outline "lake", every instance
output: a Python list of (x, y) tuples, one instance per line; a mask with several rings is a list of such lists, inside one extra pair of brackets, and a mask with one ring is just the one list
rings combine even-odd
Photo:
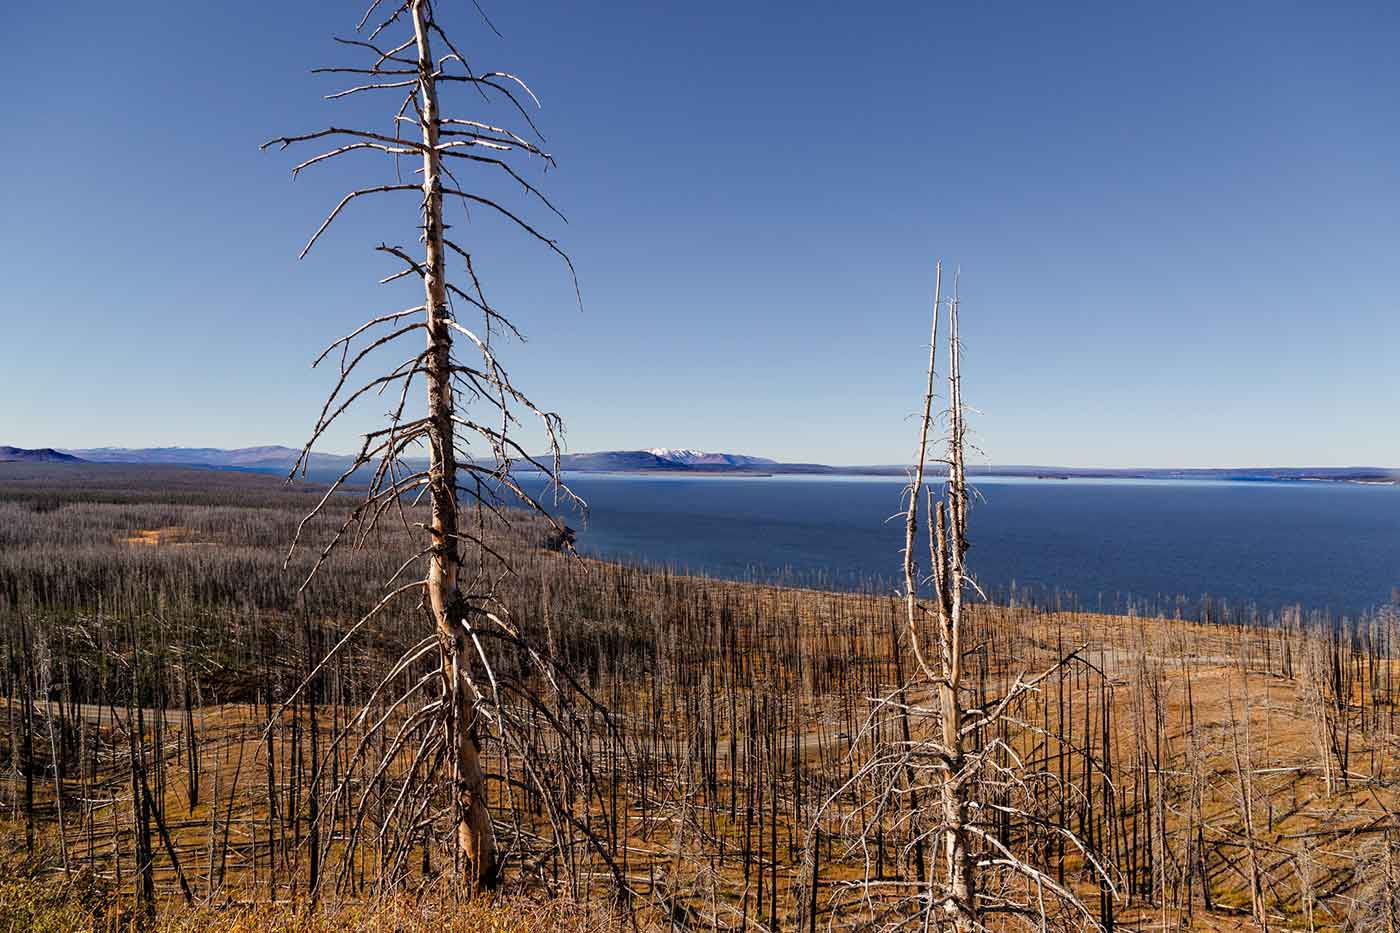
[[(1268, 611), (1291, 605), (1351, 615), (1388, 603), (1400, 581), (1400, 487), (1316, 482), (1228, 482), (1149, 480), (1043, 480), (978, 476), (973, 484), (981, 495), (971, 513), (969, 567), (990, 596), (1118, 611), (1131, 607), (1197, 612), (1207, 599), (1241, 609), (1252, 605)], [(579, 530), (579, 549), (588, 555), (728, 578), (837, 589), (892, 588), (901, 573), (902, 523), (890, 517), (899, 510), (903, 480), (896, 477), (834, 476), (746, 477), (570, 474), (566, 481), (591, 507), (586, 523), (575, 515), (566, 520)], [(921, 565), (927, 566), (926, 538), (921, 530)]]

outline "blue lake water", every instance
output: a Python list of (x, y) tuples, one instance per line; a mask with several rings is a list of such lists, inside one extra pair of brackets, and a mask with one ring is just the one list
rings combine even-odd
[[(974, 484), (981, 496), (971, 514), (969, 565), (980, 585), (995, 598), (1015, 593), (1027, 600), (1120, 611), (1132, 605), (1197, 612), (1205, 599), (1269, 611), (1290, 605), (1351, 615), (1388, 603), (1400, 581), (1400, 487), (1310, 482), (1257, 482), (1070, 480), (977, 477)], [(587, 522), (571, 517), (583, 553), (735, 579), (785, 582), (831, 589), (890, 588), (901, 573), (902, 524), (889, 518), (900, 509), (903, 480), (896, 477), (718, 477), (573, 474), (566, 481), (591, 506)]]

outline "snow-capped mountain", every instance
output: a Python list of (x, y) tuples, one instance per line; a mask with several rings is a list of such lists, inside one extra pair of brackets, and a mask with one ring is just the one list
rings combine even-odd
[(720, 452), (709, 452), (686, 448), (653, 448), (646, 451), (660, 459), (691, 466), (695, 465), (724, 466), (770, 465), (777, 462), (767, 458)]

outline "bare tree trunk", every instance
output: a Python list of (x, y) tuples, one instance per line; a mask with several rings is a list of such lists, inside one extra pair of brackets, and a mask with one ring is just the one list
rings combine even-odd
[[(970, 616), (965, 616), (964, 588), (978, 589), (967, 572), (969, 490), (966, 481), (966, 418), (962, 401), (958, 290), (955, 277), (952, 297), (947, 300), (950, 348), (946, 484), (938, 502), (930, 488), (928, 508), (933, 606), (920, 604), (913, 555), (918, 506), (933, 415), (934, 349), (930, 351), (918, 452), (910, 486), (905, 488), (903, 573), (906, 591), (903, 613), (918, 666), (914, 679), (928, 701), (911, 706), (897, 660), (895, 689), (878, 703), (894, 709), (898, 739), (885, 740), (882, 720), (873, 716), (861, 730), (860, 742), (870, 738), (878, 752), (860, 771), (862, 777), (893, 770), (881, 779), (878, 800), (862, 829), (868, 883), (866, 894), (875, 910), (874, 886), (884, 879), (885, 840), (892, 815), (926, 791), (938, 799), (927, 820), (895, 818), (895, 825), (911, 827), (913, 845), (927, 841), (938, 851), (929, 864), (917, 906), (919, 926), (963, 933), (985, 929), (984, 918), (1014, 913), (1027, 918), (1044, 911), (1046, 894), (1088, 928), (1107, 929), (1070, 888), (1034, 863), (1035, 855), (1049, 850), (1012, 825), (1022, 820), (1047, 829), (1085, 856), (1088, 870), (1100, 881), (1104, 914), (1112, 924), (1111, 901), (1118, 896), (1112, 868), (1095, 850), (1096, 846), (1066, 826), (1063, 806), (1058, 824), (1032, 812), (1038, 798), (1025, 763), (1015, 761), (1007, 741), (1014, 708), (1036, 693), (1037, 685), (1074, 662), (1083, 663), (1082, 644), (1033, 677), (1018, 672), (998, 698), (990, 696), (986, 657), (972, 664), (973, 679), (964, 685)], [(925, 657), (919, 625), (937, 624), (938, 658)], [(936, 345), (942, 304), (940, 267), (932, 335)], [(891, 907), (898, 914), (916, 903), (902, 893)], [(914, 716), (927, 726), (916, 732), (905, 723)], [(1029, 856), (1012, 850), (1027, 839)], [(1016, 876), (1029, 883), (1025, 888), (1006, 883)], [(910, 781), (911, 761), (917, 761), (917, 781)], [(916, 917), (903, 914), (904, 926), (912, 928)]]
[[(431, 612), (439, 654), (440, 697), (428, 701), (415, 695), (428, 684), (406, 687), (389, 708), (417, 704), (404, 732), (373, 750), (363, 741), (346, 763), (337, 760), (337, 794), (347, 791), (357, 763), (377, 753), (381, 769), (426, 727), (418, 759), (432, 762), (422, 777), (412, 768), (406, 793), (414, 797), (417, 810), (393, 809), (393, 816), (407, 821), (428, 810), (444, 761), (456, 855), (466, 857), (471, 888), (495, 887), (500, 871), (481, 757), (481, 737), (489, 730), (520, 754), (534, 753), (510, 733), (516, 712), (506, 708), (480, 636), (484, 630), (517, 646), (522, 636), (508, 626), (486, 567), (509, 568), (508, 561), (485, 541), (487, 513), (502, 521), (500, 507), (514, 500), (548, 523), (569, 551), (569, 530), (514, 480), (513, 465), (522, 460), (551, 479), (562, 498), (585, 508), (559, 480), (562, 421), (514, 386), (492, 350), (493, 327), (520, 336), (508, 319), (490, 306), (466, 248), (448, 237), (445, 198), (457, 198), (464, 210), (477, 207), (554, 252), (567, 266), (578, 294), (572, 263), (560, 247), (509, 207), (463, 187), (445, 160), (458, 157), (485, 171), (501, 172), (563, 220), (550, 201), (506, 160), (511, 156), (552, 166), (554, 159), (524, 136), (484, 121), (444, 116), (439, 93), (449, 81), (477, 91), (482, 103), (505, 103), (539, 136), (516, 91), (536, 100), (520, 78), (501, 72), (474, 74), (437, 20), (432, 0), (403, 0), (360, 40), (336, 40), (379, 56), (368, 68), (328, 67), (315, 72), (369, 75), (372, 79), (329, 97), (405, 89), (392, 134), (340, 127), (270, 140), (264, 148), (335, 138), (338, 145), (297, 165), (293, 174), (348, 153), (366, 150), (421, 160), (422, 180), (362, 187), (344, 196), (301, 250), (304, 257), (350, 203), (374, 194), (419, 198), (421, 254), (381, 242), (377, 250), (405, 265), (380, 284), (417, 274), (423, 283), (424, 304), (373, 318), (323, 351), (313, 366), (340, 351), (340, 374), (292, 471), (305, 474), (316, 441), (359, 399), (391, 388), (397, 399), (385, 426), (365, 434), (362, 447), (297, 529), (288, 556), (289, 562), (309, 522), (362, 470), (373, 469), (367, 492), (321, 551), (302, 586), (309, 584), (337, 548), (362, 548), (383, 516), (396, 506), (405, 527), (425, 530), (428, 545), (404, 563), (386, 587), (414, 568), (423, 577), (395, 586), (326, 653), (269, 721), (296, 699), (362, 627), (405, 593), (420, 595)], [(388, 372), (351, 390), (351, 374), (368, 355), (422, 328), (427, 346)], [(548, 464), (528, 454), (511, 435), (523, 412), (539, 420), (549, 449)], [(421, 830), (415, 823), (395, 835), (388, 861), (401, 860)], [(479, 337), (459, 321), (450, 300), (480, 311), (485, 329)], [(427, 387), (424, 417), (408, 417), (410, 391), (421, 376)], [(471, 292), (449, 282), (448, 252), (462, 257)], [(343, 871), (357, 867), (358, 832), (351, 833), (340, 857)], [(386, 52), (374, 39), (395, 26), (409, 35)], [(403, 459), (427, 443), (428, 470)], [(481, 360), (475, 367), (459, 359), (459, 347), (470, 345)], [(472, 440), (491, 450), (489, 466), (472, 455)], [(432, 648), (430, 642), (399, 659), (407, 667)], [(423, 496), (427, 498), (427, 520), (408, 521)], [(544, 670), (551, 662), (530, 649), (532, 669)], [(573, 844), (556, 831), (554, 845), (564, 851)], [(446, 53), (437, 58), (429, 37), (438, 37)], [(364, 29), (379, 5), (368, 10), (356, 29)], [(474, 405), (493, 414), (472, 418)], [(474, 513), (461, 511), (464, 501), (475, 502)], [(462, 574), (468, 552), (472, 573)], [(417, 138), (400, 132), (416, 126)]]
[(1245, 747), (1242, 753), (1240, 745), (1240, 717), (1236, 711), (1233, 696), (1228, 698), (1233, 752), (1236, 769), (1244, 835), (1245, 837), (1252, 917), (1257, 925), (1266, 933), (1268, 929), (1268, 919), (1263, 897), (1263, 889), (1254, 822), (1254, 799), (1252, 746), (1249, 728), (1250, 702), (1248, 691), (1248, 670), (1244, 674), (1246, 684), (1243, 714)]
[[(941, 303), (941, 260), (935, 267), (935, 286), (926, 391), (924, 396), (919, 443), (914, 476), (908, 489), (908, 505), (906, 513), (906, 531), (904, 555), (904, 570), (907, 625), (911, 646), (923, 674), (932, 681), (935, 677), (924, 656), (917, 626), (917, 599), (918, 589), (914, 553), (917, 532), (919, 499), (923, 484), (934, 395), (936, 354)], [(907, 710), (904, 717), (905, 742), (909, 741)], [(932, 569), (936, 577), (940, 576), (941, 568), (936, 566)], [(931, 554), (932, 561), (937, 565), (937, 558)], [(934, 521), (931, 514), (927, 520)]]
[[(945, 864), (942, 890), (931, 881), (930, 909), (940, 904), (958, 931), (970, 931), (978, 927), (973, 872), (967, 836), (967, 795), (961, 727), (964, 719), (959, 692), (962, 674), (961, 617), (965, 543), (965, 500), (957, 336), (957, 297), (950, 302), (950, 416), (948, 442), (949, 471), (946, 501), (939, 501), (930, 515), (932, 573), (938, 604), (940, 651), (939, 671), (933, 670), (924, 655), (918, 628), (918, 585), (914, 557), (919, 494), (922, 489), (932, 415), (939, 316), (941, 312), (941, 261), (936, 267), (934, 308), (927, 376), (915, 470), (908, 492), (905, 531), (904, 569), (907, 624), (911, 646), (923, 677), (937, 688), (941, 718), (942, 781), (940, 785), (941, 821)], [(904, 741), (909, 743), (908, 708), (902, 691)], [(948, 523), (949, 504), (952, 512), (951, 529)]]
[[(928, 442), (934, 394), (936, 354), (941, 303), (941, 260), (935, 266), (935, 284), (927, 376), (915, 472), (907, 491), (908, 498), (904, 558), (906, 617), (909, 642), (922, 676), (930, 680), (936, 679), (924, 655), (918, 624), (918, 599), (919, 583), (914, 555), (918, 528), (918, 510), (928, 452)], [(897, 640), (892, 637), (891, 649), (893, 653), (899, 685), (899, 700), (903, 708), (900, 718), (902, 737), (906, 746), (913, 746), (907, 692), (904, 688), (904, 673)], [(912, 814), (920, 811), (920, 801), (912, 765), (906, 762), (902, 776)], [(920, 879), (926, 875), (924, 840), (920, 839), (914, 845), (915, 869)], [(895, 621), (891, 618), (891, 636), (895, 634)], [(933, 517), (930, 513), (926, 518), (932, 528)], [(931, 563), (936, 564), (936, 556), (930, 553)], [(936, 565), (932, 571), (937, 575)]]
[(459, 847), (468, 861), (473, 883), (480, 888), (494, 888), (497, 878), (495, 844), (480, 762), (480, 749), (473, 698), (468, 695), (470, 657), (464, 623), (467, 606), (457, 583), (460, 564), (454, 435), (450, 313), (447, 301), (438, 99), (434, 62), (429, 40), (425, 0), (414, 0), (411, 7), (418, 59), (423, 150), (423, 217), (425, 252), (423, 275), (426, 302), (428, 353), (425, 366), (429, 417), (431, 537), (427, 591), (441, 641), (450, 712), (445, 724), (447, 747), (451, 756), (454, 816)]
[(960, 360), (957, 287), (949, 307), (950, 329), (948, 480), (946, 503), (939, 503), (936, 518), (940, 571), (938, 575), (942, 662), (942, 676), (939, 682), (943, 751), (947, 757), (941, 790), (946, 864), (946, 909), (959, 933), (977, 929), (976, 891), (968, 837), (966, 830), (968, 805), (962, 730), (964, 715), (960, 694), (963, 667), (962, 630), (962, 592), (965, 568), (967, 507), (964, 465), (964, 436), (960, 389)]

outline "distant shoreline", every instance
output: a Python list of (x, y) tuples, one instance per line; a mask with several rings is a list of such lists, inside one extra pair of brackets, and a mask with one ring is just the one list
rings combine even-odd
[[(774, 479), (783, 476), (908, 477), (911, 468), (898, 464), (862, 464), (843, 466), (806, 462), (780, 462), (744, 454), (659, 450), (621, 450), (563, 454), (557, 461), (561, 471), (574, 474), (660, 476), (721, 476)], [(1360, 465), (1337, 467), (1281, 467), (1259, 466), (1205, 468), (1133, 468), (1069, 467), (1052, 464), (1010, 464), (969, 467), (971, 478), (991, 476), (1035, 480), (1193, 480), (1243, 482), (1320, 482), (1400, 486), (1400, 468)], [(229, 450), (217, 448), (71, 449), (0, 447), (0, 461), (160, 466), (287, 475), (303, 452), (286, 447), (270, 446)], [(312, 453), (307, 461), (306, 479), (317, 482), (337, 479), (353, 461), (345, 455)], [(422, 460), (409, 459), (409, 465), (421, 464)], [(536, 458), (547, 463), (554, 458)]]
[[(1146, 470), (1142, 471), (1074, 470), (1031, 471), (1018, 468), (969, 468), (969, 478), (1000, 478), (1055, 482), (1078, 480), (1178, 481), (1253, 483), (1324, 483), (1381, 486), (1400, 486), (1400, 477), (1384, 473), (1361, 471), (1322, 475), (1310, 470), (1280, 470), (1264, 473), (1223, 470), (1209, 471)], [(743, 478), (832, 477), (904, 478), (910, 471), (897, 467), (832, 467), (812, 470), (685, 469), (572, 468), (565, 465), (561, 473), (592, 476), (667, 478)], [(935, 482), (940, 474), (931, 474), (931, 479)]]

